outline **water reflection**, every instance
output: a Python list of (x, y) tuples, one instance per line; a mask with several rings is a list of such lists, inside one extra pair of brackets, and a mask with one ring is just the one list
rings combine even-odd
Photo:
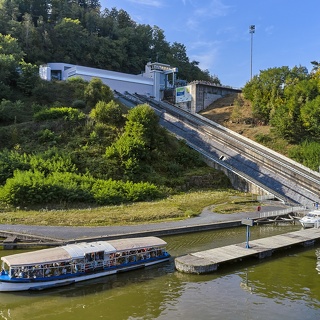
[(320, 288), (319, 285), (319, 276), (314, 267), (315, 261), (314, 254), (315, 250), (320, 251), (316, 248), (312, 248), (308, 250), (295, 251), (286, 255), (277, 257), (277, 259), (272, 258), (245, 269), (237, 273), (242, 278), (241, 287), (248, 290), (251, 294), (262, 297), (266, 297), (280, 304), (287, 304), (289, 300), (291, 303), (296, 302), (303, 303), (307, 305), (311, 308), (319, 309)]
[(316, 269), (320, 275), (320, 249), (318, 249), (315, 251), (316, 257)]
[[(173, 275), (174, 270), (172, 260), (171, 262), (145, 269), (138, 270), (124, 274), (114, 275), (102, 278), (75, 284), (68, 287), (64, 287), (46, 291), (40, 292), (4, 293), (0, 294), (1, 304), (1, 313), (3, 318), (12, 319), (79, 319), (84, 319), (84, 315), (89, 319), (93, 319), (92, 314), (96, 318), (103, 317), (115, 319), (126, 319), (132, 316), (138, 318), (148, 316), (147, 318), (152, 319), (157, 318), (161, 311), (161, 304), (165, 301), (170, 301), (178, 297), (180, 289), (180, 280)], [(59, 306), (58, 310), (54, 306), (55, 303)], [(61, 318), (56, 317), (61, 313)]]

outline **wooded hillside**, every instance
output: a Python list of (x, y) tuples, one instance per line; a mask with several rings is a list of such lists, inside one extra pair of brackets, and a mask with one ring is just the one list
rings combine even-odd
[(164, 32), (159, 27), (135, 23), (126, 11), (113, 8), (101, 10), (100, 0), (1, 0), (0, 5), (0, 34), (9, 35), (16, 39), (23, 53), (24, 62), (38, 65), (49, 62), (62, 62), (134, 74), (140, 74), (148, 61), (166, 63), (179, 68), (179, 78), (187, 81), (198, 80), (206, 80), (219, 83), (218, 78), (209, 74), (209, 70), (200, 70), (198, 61), (190, 61), (187, 55), (185, 46), (179, 42), (169, 43), (166, 39)]

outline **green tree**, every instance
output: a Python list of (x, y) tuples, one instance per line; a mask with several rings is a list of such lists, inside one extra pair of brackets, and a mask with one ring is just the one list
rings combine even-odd
[(280, 68), (270, 68), (266, 70), (261, 71), (259, 75), (254, 77), (251, 81), (247, 83), (243, 89), (244, 97), (252, 102), (253, 112), (254, 116), (264, 121), (269, 122), (270, 118), (270, 114), (274, 112), (277, 105), (282, 103), (283, 94), (283, 90), (285, 83), (287, 77), (291, 70), (287, 67), (282, 67)]
[(289, 151), (289, 156), (296, 161), (316, 171), (318, 171), (320, 166), (320, 156), (319, 158), (320, 150), (320, 145), (319, 141), (311, 141), (305, 140), (300, 144), (295, 146), (291, 149)]
[[(0, 71), (1, 69), (0, 76), (0, 83), (3, 83), (5, 85), (15, 85), (18, 74), (19, 65), (20, 61), (22, 61), (24, 54), (19, 45), (16, 39), (10, 36), (11, 35), (6, 35), (0, 34)], [(1, 98), (1, 92), (0, 95)]]
[(40, 78), (39, 77), (39, 70), (38, 66), (22, 61), (21, 63), (20, 61), (20, 71), (19, 76), (17, 81), (17, 85), (20, 90), (28, 95), (31, 95), (33, 89), (36, 85)]
[(92, 108), (95, 106), (98, 101), (110, 102), (113, 98), (113, 93), (111, 89), (107, 85), (103, 84), (102, 80), (98, 78), (92, 78), (88, 85), (87, 86), (84, 93), (85, 100), (88, 106)]
[(318, 95), (315, 99), (308, 101), (301, 107), (301, 118), (302, 124), (304, 128), (308, 134), (309, 137), (314, 137), (312, 138), (319, 139), (320, 137), (320, 95)]
[(81, 64), (85, 64), (84, 53), (87, 49), (88, 38), (88, 34), (87, 30), (83, 28), (79, 20), (77, 19), (64, 18), (61, 22), (54, 27), (53, 47), (55, 47), (55, 52), (53, 58), (57, 61), (63, 61), (67, 63)]
[(103, 101), (99, 101), (96, 105), (91, 111), (90, 113), (90, 117), (99, 122), (106, 123), (114, 125), (119, 125), (122, 121), (123, 117), (122, 115), (122, 111), (119, 105), (113, 100), (108, 103), (107, 103)]
[(142, 172), (148, 171), (150, 167), (148, 163), (152, 156), (152, 150), (157, 149), (157, 134), (160, 129), (157, 116), (149, 105), (140, 105), (129, 111), (123, 134), (119, 138), (115, 143), (106, 149), (106, 157), (109, 159), (115, 159), (120, 167), (118, 174), (124, 179), (141, 181), (142, 177)]
[(134, 136), (139, 136), (143, 139), (144, 143), (147, 147), (151, 149), (156, 147), (155, 141), (156, 141), (159, 129), (159, 118), (151, 107), (147, 104), (143, 104), (136, 107), (130, 110), (127, 116), (127, 120), (124, 129), (126, 134)]

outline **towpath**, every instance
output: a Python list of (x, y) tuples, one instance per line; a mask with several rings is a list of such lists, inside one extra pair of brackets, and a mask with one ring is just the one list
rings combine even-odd
[[(0, 225), (0, 233), (11, 233), (14, 235), (30, 235), (41, 238), (47, 238), (51, 240), (55, 239), (60, 241), (81, 240), (97, 240), (100, 238), (116, 238), (132, 236), (151, 235), (165, 235), (196, 231), (222, 228), (236, 226), (242, 219), (249, 218), (254, 219), (259, 217), (258, 212), (245, 212), (230, 214), (219, 214), (211, 212), (210, 208), (206, 208), (198, 217), (190, 218), (185, 220), (168, 222), (144, 224), (137, 225), (123, 226), (74, 227), (64, 226), (6, 225)], [(280, 203), (270, 203), (264, 205), (262, 210), (265, 212), (272, 211), (282, 210), (286, 207)]]

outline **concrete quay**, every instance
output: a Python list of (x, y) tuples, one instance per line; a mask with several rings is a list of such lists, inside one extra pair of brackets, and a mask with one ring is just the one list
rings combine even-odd
[(272, 256), (272, 253), (298, 246), (309, 246), (320, 240), (320, 229), (311, 228), (269, 237), (255, 240), (250, 242), (247, 249), (247, 242), (222, 247), (194, 253), (175, 258), (175, 266), (177, 270), (185, 273), (198, 274), (210, 273), (216, 271), (220, 265), (232, 262), (241, 261), (246, 258), (251, 257), (256, 257), (260, 259)]

